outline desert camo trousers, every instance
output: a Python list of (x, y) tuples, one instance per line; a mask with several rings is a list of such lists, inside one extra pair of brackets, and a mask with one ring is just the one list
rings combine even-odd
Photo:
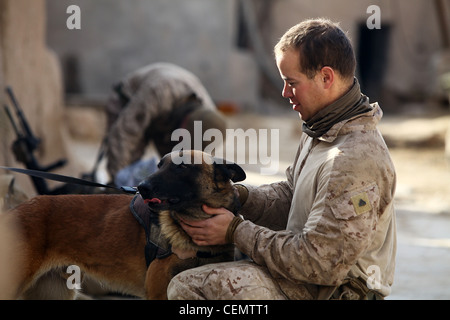
[(237, 261), (205, 265), (184, 271), (174, 277), (169, 284), (167, 294), (169, 300), (282, 300), (293, 299), (297, 300), (326, 299), (338, 300), (365, 299), (384, 299), (381, 295), (363, 290), (361, 284), (353, 285), (356, 279), (338, 287), (328, 286), (319, 286), (305, 283), (301, 284), (296, 284), (285, 279), (273, 279), (267, 269), (249, 261)]
[(308, 300), (317, 298), (317, 293), (313, 286), (295, 284), (286, 280), (278, 279), (275, 280), (270, 274), (267, 269), (250, 261), (234, 261), (207, 265), (187, 270), (175, 276), (169, 284), (167, 293), (169, 299), (174, 300), (265, 300), (303, 299)]
[(241, 300), (245, 299), (250, 300), (258, 299), (262, 300), (266, 299), (271, 300), (283, 300), (287, 299), (276, 282), (265, 268), (257, 265), (249, 261), (238, 261), (234, 262), (230, 262), (210, 264), (184, 271), (173, 278), (169, 284), (167, 293), (169, 299), (176, 300), (229, 300), (234, 299)]

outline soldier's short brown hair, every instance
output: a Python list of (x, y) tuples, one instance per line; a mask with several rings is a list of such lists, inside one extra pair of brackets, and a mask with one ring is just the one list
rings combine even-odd
[(354, 51), (349, 38), (346, 34), (339, 26), (339, 24), (323, 18), (306, 20), (290, 28), (281, 38), (274, 48), (275, 56), (289, 49), (296, 49), (300, 54), (300, 71), (305, 74), (310, 78), (313, 78), (317, 72), (325, 66), (330, 67), (339, 72), (344, 79), (353, 79), (356, 67), (356, 61)]

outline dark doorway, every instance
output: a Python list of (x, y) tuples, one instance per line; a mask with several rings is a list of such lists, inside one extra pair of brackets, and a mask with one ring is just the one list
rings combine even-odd
[(359, 78), (362, 92), (368, 96), (372, 102), (380, 101), (382, 97), (383, 82), (387, 64), (387, 55), (389, 47), (389, 41), (391, 30), (391, 26), (389, 25), (382, 24), (380, 29), (369, 29), (365, 22), (359, 24), (358, 28), (359, 32), (357, 56), (359, 71)]

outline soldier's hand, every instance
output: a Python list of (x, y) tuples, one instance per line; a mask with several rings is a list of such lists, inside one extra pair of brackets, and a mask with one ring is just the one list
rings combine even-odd
[(200, 246), (211, 245), (219, 245), (226, 244), (226, 240), (225, 240), (228, 227), (230, 223), (234, 218), (234, 214), (225, 208), (213, 208), (203, 205), (202, 208), (204, 212), (211, 215), (211, 218), (205, 220), (197, 221), (181, 220), (181, 226), (192, 239), (194, 243)]

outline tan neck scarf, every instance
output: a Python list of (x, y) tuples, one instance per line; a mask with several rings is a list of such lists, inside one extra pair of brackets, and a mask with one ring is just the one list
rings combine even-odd
[(303, 123), (303, 127), (302, 130), (312, 138), (318, 138), (327, 132), (331, 127), (337, 123), (351, 118), (355, 116), (373, 110), (369, 103), (369, 98), (361, 93), (358, 80), (355, 77), (354, 83), (350, 90), (340, 98), (314, 115), (311, 119)]

